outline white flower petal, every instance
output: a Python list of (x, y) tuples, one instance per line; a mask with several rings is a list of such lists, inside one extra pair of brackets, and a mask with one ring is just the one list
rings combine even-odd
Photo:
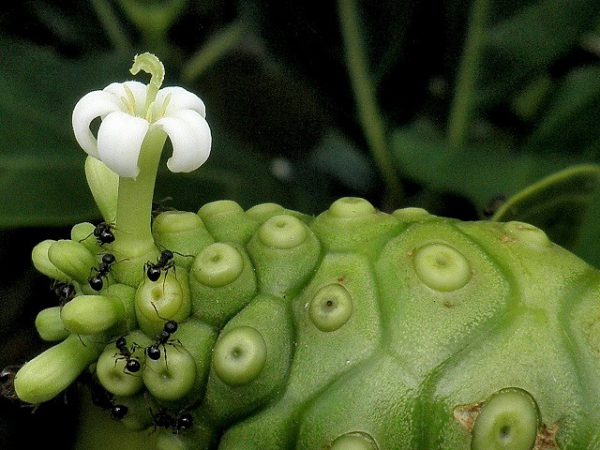
[(121, 106), (121, 110), (125, 111), (124, 106), (121, 101), (121, 99), (128, 99), (126, 88), (130, 90), (133, 95), (135, 104), (134, 114), (138, 116), (142, 117), (145, 113), (144, 110), (147, 92), (147, 85), (136, 81), (128, 81), (121, 83), (112, 83), (103, 90), (112, 94), (119, 100)]
[(100, 158), (106, 166), (118, 174), (123, 177), (136, 177), (139, 170), (137, 164), (142, 144), (148, 130), (149, 124), (146, 120), (133, 116), (121, 111), (116, 111), (107, 115), (102, 122), (98, 134), (98, 151)]
[(168, 105), (164, 117), (171, 116), (177, 111), (184, 110), (186, 109), (195, 111), (203, 117), (206, 116), (205, 106), (203, 101), (199, 97), (183, 88), (177, 86), (161, 88), (157, 94), (155, 105), (155, 112), (159, 112), (167, 97), (170, 96)]
[(98, 158), (97, 141), (90, 129), (90, 124), (95, 118), (100, 117), (120, 109), (120, 105), (111, 94), (103, 91), (92, 91), (81, 98), (74, 108), (72, 115), (72, 124), (76, 140), (86, 153), (94, 157)]
[(175, 111), (171, 116), (162, 118), (153, 124), (162, 129), (169, 137), (171, 141), (173, 149), (173, 155), (168, 159), (167, 164), (168, 168), (173, 172), (190, 172), (195, 170), (207, 161), (209, 157), (212, 139), (210, 129), (207, 122), (198, 112), (190, 110)]

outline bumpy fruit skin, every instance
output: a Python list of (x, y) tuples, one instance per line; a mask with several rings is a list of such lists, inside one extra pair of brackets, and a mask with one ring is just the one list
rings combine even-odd
[[(361, 198), (341, 198), (317, 218), (306, 216), (270, 203), (244, 210), (232, 201), (215, 202), (204, 206), (197, 214), (167, 211), (153, 222), (157, 248), (175, 251), (175, 266), (159, 282), (181, 290), (182, 306), (160, 309), (158, 325), (147, 325), (148, 309), (140, 322), (133, 313), (150, 280), (131, 287), (113, 283), (105, 295), (121, 299), (128, 314), (105, 336), (108, 352), (114, 352), (114, 340), (122, 334), (148, 336), (134, 338), (142, 350), (152, 343), (165, 320), (175, 318), (180, 328), (162, 348), (168, 359), (152, 361), (136, 348), (145, 376), (132, 383), (130, 373), (122, 378), (136, 387), (117, 399), (129, 407), (130, 415), (122, 423), (135, 429), (148, 427), (162, 433), (158, 447), (233, 450), (447, 449), (575, 450), (600, 448), (600, 272), (550, 241), (543, 231), (524, 223), (463, 222), (434, 216), (418, 208), (406, 208), (386, 215)], [(184, 411), (193, 415), (193, 427), (165, 426), (156, 405), (178, 418)], [(194, 376), (181, 377), (185, 394), (153, 380), (162, 376), (178, 381), (178, 370)], [(53, 266), (45, 271), (68, 280), (69, 265), (55, 270)], [(116, 356), (120, 365), (127, 358)]]

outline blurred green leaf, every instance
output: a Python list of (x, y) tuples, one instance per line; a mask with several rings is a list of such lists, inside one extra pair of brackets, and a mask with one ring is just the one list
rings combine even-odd
[(541, 119), (537, 128), (528, 138), (527, 145), (532, 151), (553, 151), (567, 149), (582, 149), (594, 142), (600, 135), (600, 129), (597, 125), (600, 114), (600, 65), (575, 69), (567, 75), (553, 97), (549, 106)]
[(483, 68), (479, 89), (479, 104), (492, 105), (510, 98), (515, 89), (531, 78), (545, 70), (553, 63), (568, 53), (578, 42), (586, 32), (596, 26), (600, 12), (600, 3), (596, 0), (540, 0), (519, 10), (511, 17), (495, 25), (488, 31)]
[(392, 139), (393, 152), (400, 170), (408, 177), (432, 190), (460, 194), (470, 199), (478, 210), (482, 211), (490, 200), (500, 194), (510, 196), (542, 177), (581, 161), (567, 155), (540, 155), (529, 152), (518, 152), (500, 143), (487, 143), (483, 145), (467, 147), (458, 152), (450, 152), (443, 135), (429, 124), (417, 123), (409, 127), (395, 130)]
[(358, 191), (367, 191), (374, 187), (377, 177), (376, 171), (371, 160), (352, 143), (345, 137), (332, 130), (324, 135), (322, 139), (314, 149), (309, 160), (323, 173), (328, 174), (348, 188)]
[(497, 211), (491, 219), (497, 221), (520, 221), (532, 224), (544, 230), (553, 241), (569, 249), (574, 248), (586, 212), (592, 200), (600, 182), (600, 165), (582, 165), (571, 167), (549, 176), (535, 183), (508, 199)]
[(592, 199), (589, 207), (582, 221), (578, 235), (577, 241), (573, 249), (576, 254), (591, 264), (600, 269), (600, 228), (598, 224), (600, 224), (600, 189), (597, 189)]
[(0, 193), (3, 207), (0, 213), (0, 228), (6, 228), (23, 226), (63, 225), (97, 215), (91, 196), (88, 192), (83, 170), (84, 153), (77, 146), (71, 130), (71, 111), (77, 100), (86, 92), (103, 87), (113, 78), (115, 73), (126, 73), (127, 62), (113, 55), (105, 54), (79, 61), (67, 60), (60, 57), (51, 50), (18, 41), (0, 41), (0, 125)]

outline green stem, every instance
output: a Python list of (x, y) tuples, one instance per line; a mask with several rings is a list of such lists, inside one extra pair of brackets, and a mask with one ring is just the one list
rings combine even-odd
[(211, 39), (194, 54), (185, 65), (182, 72), (183, 79), (190, 82), (202, 75), (211, 66), (224, 55), (231, 51), (239, 42), (244, 35), (247, 28), (240, 19), (224, 28), (212, 36)]
[(143, 143), (138, 162), (139, 174), (137, 178), (119, 177), (116, 224), (114, 232), (115, 236), (114, 252), (117, 259), (113, 272), (119, 281), (128, 284), (137, 284), (141, 279), (142, 272), (138, 271), (132, 272), (136, 268), (142, 267), (146, 262), (155, 258), (158, 254), (151, 231), (151, 219), (152, 203), (156, 178), (161, 152), (167, 136), (161, 131), (156, 129), (149, 131)]
[(472, 5), (464, 51), (458, 71), (455, 90), (448, 121), (447, 139), (451, 151), (455, 152), (464, 146), (467, 140), (474, 101), (474, 93), (480, 56), (482, 52), (489, 9), (489, 0), (474, 0)]
[(338, 9), (347, 65), (358, 110), (360, 121), (369, 147), (387, 188), (387, 204), (392, 207), (399, 205), (403, 194), (402, 190), (388, 146), (383, 118), (376, 101), (376, 95), (367, 66), (366, 53), (360, 35), (359, 20), (356, 0), (338, 0)]
[(92, 0), (91, 3), (101, 24), (114, 47), (121, 53), (130, 53), (132, 46), (117, 17), (109, 3), (105, 0)]

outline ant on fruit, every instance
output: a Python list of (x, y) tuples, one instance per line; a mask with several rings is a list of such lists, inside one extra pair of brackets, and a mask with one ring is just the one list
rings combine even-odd
[(96, 239), (99, 245), (114, 243), (115, 237), (112, 231), (113, 226), (105, 222), (99, 222), (95, 227), (92, 233), (87, 236), (79, 241), (79, 242), (83, 241), (87, 239), (93, 235)]
[(89, 385), (90, 386), (91, 396), (93, 404), (109, 412), (112, 419), (118, 421), (122, 420), (128, 412), (128, 407), (125, 405), (115, 403), (113, 395), (105, 389), (97, 382), (91, 381)]
[(75, 297), (76, 293), (75, 286), (74, 288), (73, 284), (59, 281), (54, 281), (51, 286), (51, 289), (58, 299), (59, 305), (61, 308), (67, 303)]
[(160, 427), (171, 430), (175, 434), (179, 434), (179, 433), (189, 429), (193, 426), (193, 416), (189, 413), (177, 414), (177, 416), (172, 415), (164, 408), (160, 408), (155, 415), (150, 408), (150, 414), (152, 418), (155, 429)]
[(146, 270), (146, 275), (150, 281), (156, 282), (160, 277), (162, 272), (164, 271), (166, 279), (167, 272), (171, 269), (175, 270), (175, 266), (174, 255), (176, 254), (184, 257), (188, 257), (193, 258), (193, 255), (187, 255), (176, 252), (169, 250), (163, 250), (155, 263), (148, 261), (144, 266), (145, 272)]
[(96, 291), (100, 291), (103, 287), (103, 278), (107, 277), (112, 265), (115, 261), (115, 255), (108, 253), (102, 256), (102, 262), (98, 268), (92, 268), (96, 273), (94, 276), (89, 278), (88, 281), (90, 287)]
[(146, 348), (146, 353), (149, 358), (155, 361), (159, 359), (161, 355), (160, 346), (162, 346), (165, 351), (165, 363), (166, 361), (166, 354), (165, 345), (175, 345), (171, 337), (178, 329), (178, 325), (176, 321), (172, 320), (167, 320), (164, 324), (163, 329), (157, 336), (155, 342)]
[(171, 197), (166, 197), (161, 200), (152, 203), (151, 215), (152, 219), (154, 219), (160, 214), (167, 211), (177, 211), (177, 209), (173, 207), (166, 206), (166, 203), (173, 200), (173, 198)]
[(144, 267), (147, 275), (148, 279), (154, 282), (158, 280), (163, 270), (164, 270), (165, 274), (165, 278), (169, 269), (175, 268), (174, 255), (172, 251), (168, 250), (163, 250), (158, 258), (156, 263), (147, 262)]
[(115, 343), (118, 353), (114, 356), (121, 355), (115, 359), (115, 365), (118, 360), (125, 359), (125, 372), (136, 373), (141, 369), (141, 363), (133, 354), (138, 347), (136, 343), (133, 343), (131, 347), (127, 347), (126, 337), (122, 336), (123, 337), (118, 338)]

